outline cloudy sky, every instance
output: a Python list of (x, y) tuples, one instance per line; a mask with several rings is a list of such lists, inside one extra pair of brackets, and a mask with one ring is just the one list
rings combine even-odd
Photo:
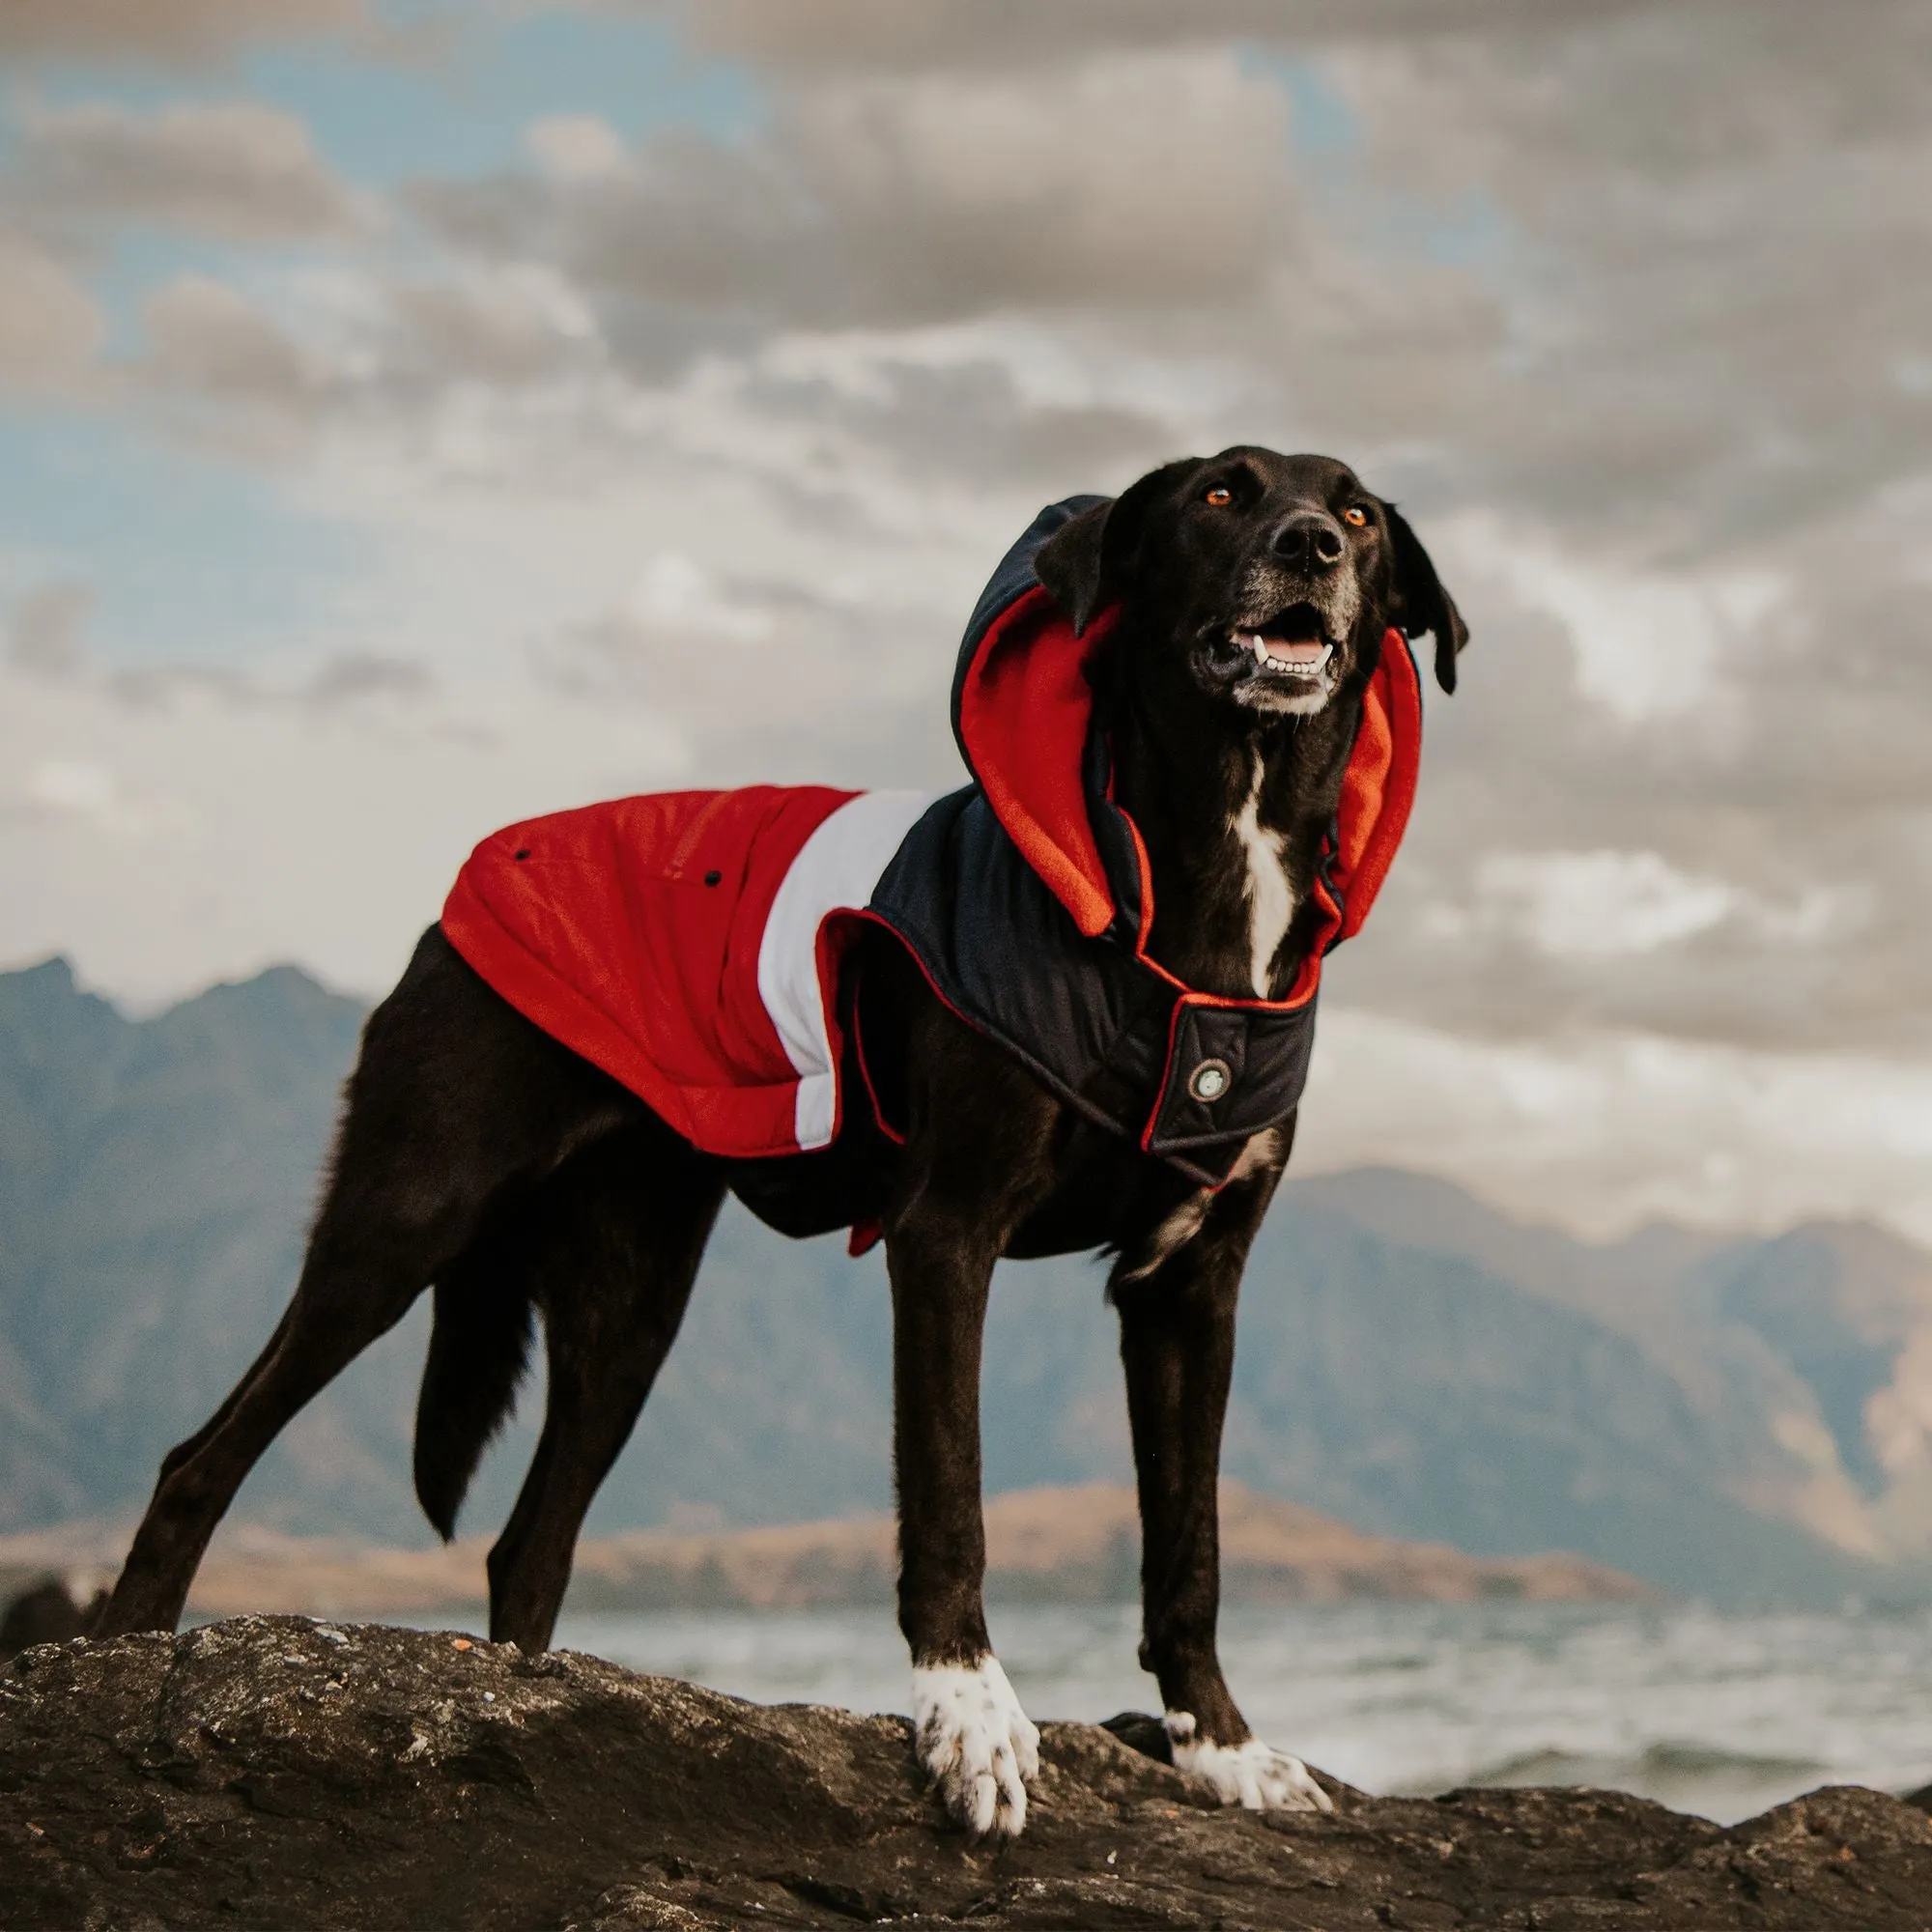
[(0, 964), (68, 952), (87, 981), (140, 1009), (283, 958), (372, 994), (392, 978), (470, 843), (506, 819), (634, 789), (769, 778), (944, 786), (956, 781), (943, 699), (956, 632), (989, 565), (1039, 502), (1237, 440), (1339, 453), (1409, 510), (1472, 623), (1462, 692), (1433, 708), (1419, 821), (1369, 933), (1333, 962), (1301, 1162), (1386, 1159), (1449, 1173), (1513, 1208), (1605, 1231), (1662, 1213), (1726, 1225), (1868, 1211), (1932, 1238), (1932, 7), (1786, 0), (812, 0), (526, 5), (518, 0), (7, 0), (0, 38)]

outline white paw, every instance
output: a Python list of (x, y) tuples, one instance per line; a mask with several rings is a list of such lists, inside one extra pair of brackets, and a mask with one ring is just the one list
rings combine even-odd
[(912, 1699), (916, 1754), (921, 1765), (937, 1784), (949, 1812), (977, 1836), (1017, 1836), (1025, 1825), (1027, 1785), (1038, 1773), (1038, 1730), (1024, 1713), (997, 1659), (989, 1654), (973, 1665), (916, 1666), (913, 1671)]
[(1178, 1769), (1204, 1781), (1223, 1804), (1261, 1809), (1333, 1811), (1332, 1802), (1298, 1758), (1276, 1749), (1256, 1737), (1234, 1747), (1195, 1741), (1196, 1719), (1187, 1712), (1168, 1712), (1163, 1719)]

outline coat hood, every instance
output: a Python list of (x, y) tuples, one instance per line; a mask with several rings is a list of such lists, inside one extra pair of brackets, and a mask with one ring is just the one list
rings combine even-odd
[[(1106, 647), (1120, 619), (1119, 606), (1101, 610), (1079, 637), (1035, 575), (1034, 558), (1063, 524), (1105, 498), (1082, 495), (1046, 508), (1009, 553), (983, 593), (962, 639), (952, 689), (952, 724), (960, 752), (997, 819), (1030, 866), (1088, 939), (1109, 932), (1138, 950), (1153, 914), (1138, 833), (1126, 813), (1108, 799), (1110, 759), (1094, 720), (1090, 667)], [(1288, 1005), (1312, 997), (1321, 954), (1361, 928), (1400, 843), (1413, 800), (1421, 742), (1422, 684), (1408, 640), (1391, 627), (1367, 690), (1317, 894), (1324, 902), (1328, 923)]]

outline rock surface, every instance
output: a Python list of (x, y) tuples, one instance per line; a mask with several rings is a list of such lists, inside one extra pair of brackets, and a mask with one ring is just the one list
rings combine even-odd
[(537, 1655), (442, 1634), (255, 1616), (188, 1633), (39, 1647), (0, 1671), (0, 1889), (10, 1924), (110, 1926), (121, 1932), (200, 1926), (707, 1928), (732, 1926), (842, 1927), (880, 1920), (997, 1927), (1924, 1927), (1932, 1911), (1932, 1820), (1903, 1802), (1862, 1789), (1826, 1789), (1729, 1830), (1629, 1797), (1581, 1790), (1461, 1792), (1431, 1801), (1375, 1801), (1335, 1784), (1336, 1816), (1257, 1816), (1209, 1808), (1184, 1779), (1097, 1726), (1048, 1723), (1028, 1834), (1008, 1849), (978, 1849), (945, 1827), (914, 1777), (904, 1722), (809, 1707), (765, 1708), (571, 1654)]

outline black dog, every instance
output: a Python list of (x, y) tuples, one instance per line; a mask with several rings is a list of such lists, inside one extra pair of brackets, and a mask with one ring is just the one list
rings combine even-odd
[[(523, 1017), (432, 929), (396, 990), (371, 1015), (298, 1289), (269, 1346), (206, 1427), (168, 1456), (100, 1632), (173, 1627), (211, 1534), (247, 1471), (290, 1417), (434, 1285), (436, 1319), (418, 1414), (415, 1483), (428, 1516), (446, 1536), (485, 1443), (508, 1409), (539, 1310), (550, 1366), (547, 1420), (519, 1502), (489, 1558), (492, 1635), (536, 1650), (548, 1644), (586, 1507), (629, 1434), (675, 1335), (716, 1213), (728, 1187), (757, 1206), (774, 1168), (811, 1178), (808, 1160), (733, 1162), (701, 1152), (624, 1087)], [(999, 1258), (1086, 1248), (1111, 1251), (1144, 1530), (1142, 1663), (1157, 1676), (1176, 1759), (1233, 1804), (1326, 1808), (1302, 1764), (1250, 1737), (1217, 1662), (1217, 1470), (1242, 1266), (1289, 1152), (1293, 1118), (1250, 1137), (1216, 1189), (1104, 1128), (941, 1003), (898, 938), (873, 928), (847, 963), (866, 987), (865, 1049), (895, 1068), (902, 1140), (874, 1135), (839, 1171), (839, 1222), (874, 1218), (885, 1230), (895, 1316), (895, 1447), (900, 1520), (899, 1620), (912, 1653), (918, 1749), (954, 1815), (977, 1833), (1020, 1831), (1037, 1740), (992, 1653), (983, 1613), (978, 1383), (989, 1278)], [(1091, 678), (1112, 760), (1112, 797), (1139, 828), (1156, 920), (1146, 949), (1160, 970), (1225, 1003), (1281, 1000), (1324, 934), (1316, 889), (1371, 676), (1390, 628), (1434, 635), (1437, 682), (1451, 690), (1465, 628), (1406, 524), (1337, 461), (1239, 448), (1169, 466), (1066, 522), (1037, 555), (1038, 582), (1077, 626), (1120, 607)]]

